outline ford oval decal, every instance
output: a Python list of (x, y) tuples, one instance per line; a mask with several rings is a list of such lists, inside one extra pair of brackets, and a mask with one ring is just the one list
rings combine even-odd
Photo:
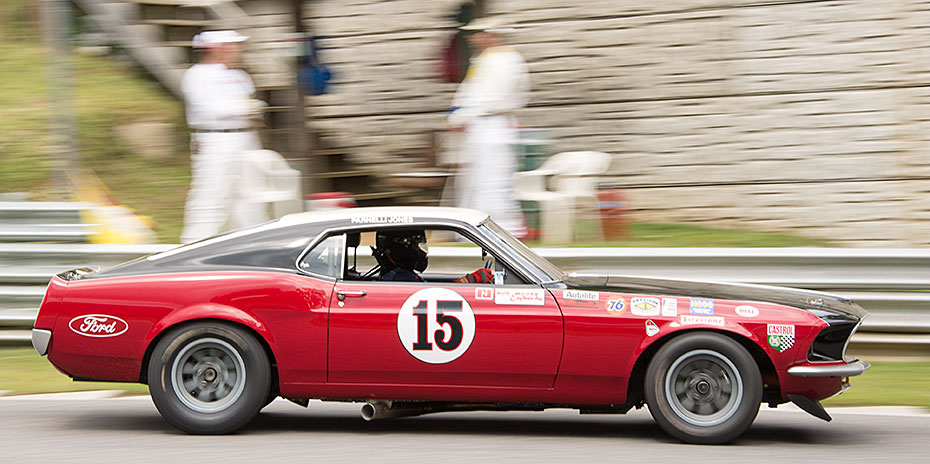
[(80, 335), (91, 337), (114, 337), (123, 334), (128, 330), (128, 324), (120, 318), (113, 316), (101, 314), (89, 314), (75, 317), (68, 323), (72, 331)]

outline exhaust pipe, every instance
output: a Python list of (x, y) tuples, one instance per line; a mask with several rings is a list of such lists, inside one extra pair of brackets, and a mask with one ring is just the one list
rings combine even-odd
[(396, 404), (390, 400), (372, 400), (362, 406), (361, 411), (362, 418), (366, 421), (391, 418), (416, 416), (431, 413), (446, 411), (450, 409), (434, 404), (426, 403), (400, 403)]

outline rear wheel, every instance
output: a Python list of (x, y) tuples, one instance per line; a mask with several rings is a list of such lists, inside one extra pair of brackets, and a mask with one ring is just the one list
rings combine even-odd
[(221, 434), (234, 432), (252, 420), (266, 403), (270, 393), (270, 363), (263, 348), (254, 336), (242, 329), (231, 325), (215, 322), (201, 322), (171, 330), (155, 347), (148, 368), (149, 389), (155, 405), (164, 418), (174, 426), (186, 432), (196, 434)]
[(648, 367), (644, 386), (646, 399), (651, 414), (663, 430), (681, 440), (692, 443), (713, 444), (729, 442), (746, 431), (757, 415), (762, 396), (762, 382), (758, 366), (747, 350), (730, 338), (716, 333), (703, 332), (683, 335), (669, 342), (658, 351)]

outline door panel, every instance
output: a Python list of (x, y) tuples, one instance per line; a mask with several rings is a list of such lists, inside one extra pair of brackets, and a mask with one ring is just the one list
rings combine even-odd
[(504, 286), (391, 282), (343, 282), (336, 283), (335, 295), (343, 294), (343, 300), (333, 297), (330, 313), (328, 382), (336, 383), (525, 387), (530, 388), (552, 388), (562, 349), (562, 314), (548, 290), (529, 286)]

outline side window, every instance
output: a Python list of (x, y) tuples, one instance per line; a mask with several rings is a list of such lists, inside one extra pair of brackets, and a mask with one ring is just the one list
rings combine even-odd
[[(503, 279), (502, 284), (527, 284), (521, 277), (491, 255), (484, 252), (480, 246), (467, 237), (453, 230), (447, 229), (418, 229), (390, 228), (382, 231), (391, 231), (402, 238), (405, 234), (418, 234), (427, 238), (426, 243), (407, 245), (411, 247), (415, 246), (426, 253), (428, 259), (425, 269), (416, 269), (412, 262), (405, 266), (397, 266), (396, 262), (402, 262), (413, 255), (404, 246), (398, 245), (396, 249), (389, 245), (385, 248), (391, 248), (387, 253), (377, 252), (377, 229), (357, 232), (350, 233), (347, 242), (346, 280), (390, 280), (389, 271), (397, 267), (411, 270), (422, 280), (416, 281), (423, 284), (438, 283), (457, 283), (464, 276), (487, 266), (492, 273), (496, 270)], [(378, 254), (382, 256), (391, 256), (390, 266), (387, 259), (381, 259), (380, 264), (377, 258)], [(411, 279), (404, 277), (401, 281), (416, 283)], [(401, 240), (396, 243), (406, 243)]]
[(341, 278), (342, 263), (344, 252), (344, 244), (343, 246), (344, 235), (336, 235), (328, 237), (316, 245), (301, 259), (299, 266), (301, 270), (312, 273), (337, 278)]

